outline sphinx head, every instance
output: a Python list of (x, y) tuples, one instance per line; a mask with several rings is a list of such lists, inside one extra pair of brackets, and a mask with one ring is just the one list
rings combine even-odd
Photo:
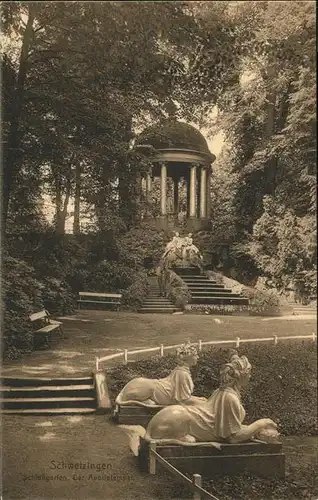
[(196, 365), (198, 360), (198, 353), (197, 349), (195, 345), (190, 343), (189, 341), (178, 348), (177, 349), (177, 358), (179, 363), (181, 364), (185, 364), (190, 367)]
[(248, 360), (247, 356), (239, 356), (237, 351), (231, 350), (228, 362), (221, 367), (220, 374), (220, 384), (221, 388), (228, 387), (233, 387), (242, 388), (246, 387), (249, 381), (251, 374), (251, 365)]

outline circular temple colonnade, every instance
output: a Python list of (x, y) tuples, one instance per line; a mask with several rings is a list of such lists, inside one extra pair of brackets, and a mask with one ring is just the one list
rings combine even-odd
[[(155, 148), (155, 156), (150, 170), (146, 175), (144, 179), (145, 196), (149, 207), (153, 205), (153, 182), (156, 178), (160, 178), (160, 201), (159, 208), (160, 214), (154, 217), (150, 209), (148, 217), (153, 219), (158, 229), (178, 229), (180, 225), (180, 182), (185, 190), (186, 209), (183, 224), (187, 230), (192, 232), (209, 228), (210, 218), (210, 193), (212, 166), (215, 157), (209, 150), (206, 140), (200, 132), (190, 125), (174, 120), (167, 120), (164, 124), (145, 130), (139, 137), (137, 143), (138, 147), (149, 146)], [(171, 178), (173, 189), (169, 191), (172, 200), (168, 200), (168, 183)], [(168, 201), (173, 208), (172, 213), (168, 213)]]

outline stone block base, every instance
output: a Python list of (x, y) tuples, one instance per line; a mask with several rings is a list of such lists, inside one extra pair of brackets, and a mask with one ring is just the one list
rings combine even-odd
[(146, 427), (153, 416), (164, 407), (158, 405), (151, 407), (135, 406), (131, 405), (123, 406), (119, 405), (116, 414), (115, 419), (118, 424), (135, 425), (140, 425)]
[[(156, 445), (155, 451), (181, 472), (192, 474), (198, 473), (205, 477), (229, 475), (229, 476), (244, 474), (261, 477), (272, 477), (285, 478), (285, 457), (282, 451), (282, 443), (266, 443), (255, 441), (250, 442), (237, 444), (225, 444), (221, 443), (221, 449), (219, 450), (208, 443), (197, 443), (189, 445)], [(139, 463), (142, 470), (149, 472), (150, 462), (150, 452), (149, 443), (142, 439), (140, 439)], [(156, 463), (156, 469), (163, 467), (158, 463)]]

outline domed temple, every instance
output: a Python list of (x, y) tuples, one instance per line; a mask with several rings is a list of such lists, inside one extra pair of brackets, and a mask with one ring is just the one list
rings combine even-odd
[[(155, 157), (151, 169), (144, 180), (146, 200), (150, 208), (154, 201), (153, 182), (156, 178), (160, 178), (160, 196), (159, 213), (156, 217), (150, 209), (152, 217), (158, 229), (175, 229), (180, 226), (181, 198), (181, 186), (183, 190), (183, 214), (182, 223), (186, 230), (193, 232), (209, 228), (210, 214), (210, 191), (212, 167), (215, 157), (210, 151), (206, 141), (202, 134), (192, 126), (188, 124), (169, 119), (160, 125), (149, 128), (140, 134), (136, 142), (136, 147), (153, 147), (155, 151)], [(167, 209), (172, 206), (172, 213)], [(172, 190), (167, 188), (172, 184)]]

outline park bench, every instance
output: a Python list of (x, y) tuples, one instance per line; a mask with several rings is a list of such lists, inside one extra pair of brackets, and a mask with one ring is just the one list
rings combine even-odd
[(118, 310), (121, 303), (122, 294), (118, 293), (103, 293), (83, 292), (79, 292), (79, 298), (77, 302), (79, 310), (83, 306), (95, 305), (99, 305), (115, 307)]
[(45, 340), (46, 343), (49, 347), (49, 339), (53, 333), (55, 331), (59, 332), (60, 336), (62, 333), (62, 323), (58, 321), (51, 319), (49, 312), (47, 310), (43, 310), (32, 314), (28, 317), (32, 323), (34, 327), (34, 340), (36, 344), (40, 338)]

